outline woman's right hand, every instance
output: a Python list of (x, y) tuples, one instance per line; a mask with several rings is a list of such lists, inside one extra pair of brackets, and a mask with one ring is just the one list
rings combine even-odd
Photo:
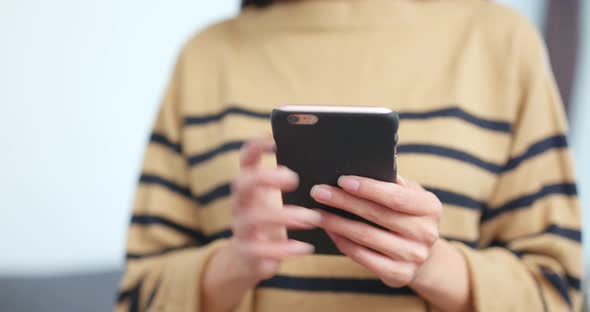
[[(322, 215), (310, 209), (294, 206), (282, 206), (281, 191), (293, 191), (298, 185), (298, 176), (286, 167), (264, 168), (261, 163), (262, 157), (265, 153), (272, 153), (275, 149), (274, 141), (270, 138), (248, 141), (241, 149), (240, 162), (240, 174), (232, 185), (233, 236), (229, 240), (212, 258), (207, 267), (204, 278), (203, 303), (206, 311), (229, 311), (237, 305), (245, 292), (262, 280), (272, 277), (278, 270), (281, 262), (289, 258), (313, 253), (313, 246), (306, 243), (287, 239), (287, 229), (309, 229), (318, 226)], [(215, 300), (220, 294), (219, 301)]]
[(291, 191), (295, 190), (299, 182), (297, 174), (286, 167), (264, 168), (261, 164), (261, 160), (264, 153), (272, 153), (275, 149), (274, 141), (270, 138), (249, 141), (242, 147), (240, 158), (241, 173), (232, 185), (233, 236), (227, 247), (233, 248), (241, 263), (254, 279), (262, 280), (272, 277), (278, 269), (281, 261), (291, 257), (313, 253), (313, 246), (306, 243), (287, 239), (287, 229), (308, 229), (318, 226), (321, 220), (321, 215), (315, 211), (302, 207), (283, 205), (281, 198), (281, 191)]

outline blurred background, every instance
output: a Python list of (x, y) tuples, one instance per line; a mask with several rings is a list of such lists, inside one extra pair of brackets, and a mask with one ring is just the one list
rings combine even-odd
[[(53, 0), (0, 0), (0, 311), (107, 311), (111, 309), (123, 260), (126, 229), (143, 151), (154, 116), (178, 51), (189, 36), (209, 23), (238, 13), (239, 1), (151, 0)], [(574, 153), (583, 208), (590, 207), (590, 140), (586, 137), (590, 132), (590, 12), (590, 2), (579, 0), (503, 0), (497, 1), (513, 7), (533, 21), (546, 36), (554, 70), (569, 113), (571, 126), (570, 140)], [(584, 232), (586, 268), (590, 265), (589, 233)], [(590, 224), (590, 214), (586, 213), (585, 224)]]

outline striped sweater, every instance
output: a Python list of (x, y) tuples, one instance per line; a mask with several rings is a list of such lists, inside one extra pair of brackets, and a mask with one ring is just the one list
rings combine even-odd
[[(265, 9), (247, 9), (236, 17), (208, 27), (189, 40), (179, 56), (147, 149), (128, 235), (126, 265), (116, 307), (116, 311), (200, 311), (200, 277), (211, 254), (231, 236), (230, 183), (239, 173), (239, 149), (244, 141), (270, 133), (269, 112), (274, 107), (285, 103), (387, 106), (399, 112), (401, 118), (398, 166), (401, 175), (416, 180), (437, 196), (445, 206), (439, 232), (463, 253), (469, 266), (474, 303), (477, 311), (562, 311), (581, 307), (581, 251), (580, 214), (572, 165), (566, 141), (566, 124), (560, 101), (539, 34), (524, 18), (497, 4), (476, 0), (434, 1), (345, 0), (339, 1), (300, 1), (281, 3)], [(310, 255), (285, 262), (277, 275), (248, 292), (237, 311), (427, 311), (429, 305), (409, 288), (388, 288), (366, 269), (343, 256)], [(272, 156), (265, 159), (267, 166), (276, 164)]]

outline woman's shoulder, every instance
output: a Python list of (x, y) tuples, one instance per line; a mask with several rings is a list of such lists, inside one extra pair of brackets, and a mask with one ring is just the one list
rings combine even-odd
[(195, 31), (185, 42), (181, 49), (181, 57), (188, 57), (196, 55), (202, 56), (206, 55), (212, 57), (228, 48), (232, 34), (235, 30), (235, 25), (236, 17), (229, 18), (214, 22), (203, 28)]
[(499, 40), (499, 44), (506, 48), (516, 43), (525, 47), (530, 44), (537, 45), (541, 42), (542, 37), (538, 29), (530, 19), (514, 9), (503, 4), (498, 3), (494, 1), (487, 1), (475, 0), (479, 3), (473, 6), (472, 22), (475, 27), (484, 32), (489, 38)]

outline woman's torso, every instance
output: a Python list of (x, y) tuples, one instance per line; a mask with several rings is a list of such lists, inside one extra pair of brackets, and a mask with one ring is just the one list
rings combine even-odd
[[(512, 121), (516, 112), (517, 95), (515, 89), (510, 29), (522, 22), (506, 9), (479, 1), (376, 1), (316, 1), (278, 5), (265, 10), (249, 10), (234, 19), (211, 27), (188, 44), (181, 59), (181, 96), (185, 128), (182, 147), (189, 158), (191, 190), (201, 204), (199, 214), (204, 232), (214, 238), (227, 236), (231, 223), (229, 200), (229, 184), (237, 173), (240, 142), (271, 133), (268, 115), (273, 107), (285, 104), (320, 104), (385, 106), (396, 110), (401, 116), (398, 168), (401, 175), (417, 181), (437, 195), (445, 205), (440, 230), (442, 237), (476, 246), (490, 242), (480, 241), (480, 216), (493, 194), (497, 177), (508, 158)], [(378, 282), (371, 273), (343, 257), (314, 255), (286, 263), (278, 276), (258, 289), (255, 296), (257, 311), (276, 311), (278, 307), (298, 307), (298, 311), (340, 311), (343, 306), (355, 310), (388, 311), (397, 305), (405, 310), (424, 310), (424, 303), (406, 290), (389, 290)], [(270, 155), (265, 161), (271, 166), (275, 161)]]

